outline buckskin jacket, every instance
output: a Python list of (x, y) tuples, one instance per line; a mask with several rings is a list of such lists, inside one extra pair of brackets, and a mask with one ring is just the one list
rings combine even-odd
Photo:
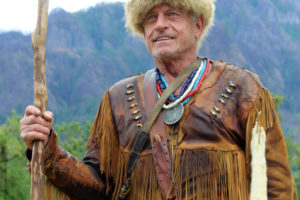
[[(270, 93), (262, 86), (257, 76), (241, 68), (222, 62), (210, 62), (211, 67), (200, 89), (184, 107), (184, 115), (177, 126), (169, 126), (161, 122), (161, 114), (157, 120), (158, 132), (150, 133), (151, 140), (146, 145), (140, 155), (135, 168), (131, 177), (131, 188), (127, 198), (132, 200), (169, 199), (239, 200), (254, 199), (258, 200), (267, 199), (280, 199), (284, 200), (297, 199), (296, 192), (291, 172), (289, 168), (286, 146)], [(126, 178), (129, 155), (134, 142), (135, 138), (150, 112), (145, 102), (157, 97), (156, 90), (146, 89), (146, 87), (155, 88), (155, 80), (151, 82), (154, 70), (143, 74), (129, 77), (113, 85), (104, 95), (93, 125), (86, 154), (82, 162), (77, 159), (59, 147), (56, 142), (56, 135), (53, 131), (46, 148), (45, 157), (45, 173), (49, 181), (72, 199), (116, 199)], [(51, 192), (54, 186), (49, 186), (45, 195), (50, 199), (59, 199), (63, 194)], [(146, 81), (145, 76), (149, 76), (150, 82)]]

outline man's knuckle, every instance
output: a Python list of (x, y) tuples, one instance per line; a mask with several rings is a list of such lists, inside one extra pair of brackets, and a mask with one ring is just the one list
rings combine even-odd
[(23, 125), (24, 119), (23, 117), (19, 122), (20, 127)]
[(41, 130), (43, 129), (41, 128), (43, 128), (41, 124), (33, 124), (33, 129), (38, 132)]

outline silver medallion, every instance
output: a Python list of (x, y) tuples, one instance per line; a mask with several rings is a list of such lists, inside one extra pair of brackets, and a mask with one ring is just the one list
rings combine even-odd
[(174, 107), (170, 109), (164, 109), (163, 112), (163, 120), (165, 124), (172, 125), (178, 122), (181, 118), (184, 112), (184, 106), (180, 103), (178, 104)]

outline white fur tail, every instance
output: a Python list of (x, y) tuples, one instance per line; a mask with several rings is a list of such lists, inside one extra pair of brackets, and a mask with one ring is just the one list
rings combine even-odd
[(266, 134), (264, 128), (258, 125), (258, 122), (256, 121), (255, 125), (252, 131), (252, 137), (250, 146), (251, 150), (251, 177), (252, 177), (250, 189), (250, 200), (267, 200), (267, 174), (266, 161), (265, 152)]

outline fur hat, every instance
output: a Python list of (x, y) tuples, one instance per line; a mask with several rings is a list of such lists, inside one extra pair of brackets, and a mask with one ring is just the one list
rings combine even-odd
[(144, 37), (144, 33), (143, 22), (147, 14), (153, 7), (163, 3), (166, 3), (173, 7), (182, 8), (190, 12), (197, 17), (202, 15), (204, 19), (205, 26), (201, 37), (198, 41), (198, 47), (200, 46), (201, 42), (207, 35), (210, 28), (213, 24), (214, 15), (215, 7), (215, 3), (214, 5), (215, 0), (130, 0), (125, 6), (125, 15), (126, 23), (125, 25), (127, 29), (131, 31), (133, 35), (137, 35), (143, 37)]

